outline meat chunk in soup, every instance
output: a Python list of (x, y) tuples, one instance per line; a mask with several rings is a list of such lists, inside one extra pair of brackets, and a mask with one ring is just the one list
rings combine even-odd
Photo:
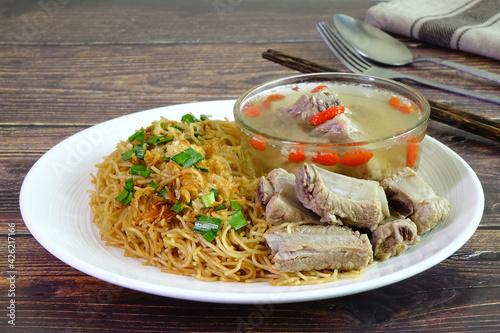
[(408, 245), (415, 245), (421, 239), (417, 234), (417, 226), (409, 219), (396, 219), (398, 220), (393, 220), (382, 223), (372, 232), (371, 239), (372, 247), (373, 245), (374, 258), (381, 261), (386, 260), (391, 257), (396, 256), (404, 252), (408, 247)]
[(372, 246), (366, 234), (361, 234), (346, 227), (331, 225), (327, 226), (317, 225), (302, 225), (289, 228), (283, 228), (278, 231), (264, 235), (266, 242), (271, 251), (272, 261), (275, 268), (281, 271), (286, 272), (302, 271), (326, 269), (336, 269), (343, 271), (360, 270), (366, 268), (373, 258)]
[(295, 117), (300, 117), (304, 122), (309, 123), (311, 119), (314, 115), (318, 113), (326, 110), (329, 108), (337, 106), (342, 106), (341, 101), (337, 97), (337, 93), (329, 89), (323, 89), (319, 91), (314, 93), (309, 93), (301, 95), (297, 101), (293, 105), (283, 108), (282, 111), (287, 114), (291, 115)]
[(356, 126), (345, 114), (340, 114), (322, 124), (316, 126), (313, 130), (314, 132), (321, 133), (326, 137), (332, 142), (336, 142), (340, 143), (356, 141), (359, 137), (359, 132)]
[(416, 224), (419, 236), (420, 235), (432, 229), (437, 225), (447, 216), (450, 211), (450, 203), (444, 198), (439, 196), (429, 184), (428, 184), (410, 168), (404, 168), (404, 169), (390, 176), (382, 181), (381, 184), (386, 193), (391, 209), (396, 212), (411, 219)]
[(259, 201), (265, 210), (265, 218), (272, 224), (279, 224), (285, 222), (292, 222), (312, 220), (319, 220), (318, 216), (304, 207), (300, 201), (295, 197), (295, 175), (280, 168), (272, 170), (266, 177), (261, 177), (256, 194)]
[(282, 112), (287, 114), (299, 118), (303, 121), (303, 126), (306, 131), (309, 130), (318, 135), (324, 135), (331, 142), (352, 142), (359, 139), (359, 131), (357, 127), (349, 117), (342, 113), (327, 121), (311, 129), (310, 121), (313, 116), (330, 108), (338, 106), (343, 106), (341, 101), (337, 97), (337, 93), (329, 89), (323, 89), (314, 93), (308, 93), (301, 95), (297, 101), (290, 106), (282, 108)]
[(296, 187), (295, 185), (296, 196), (305, 207), (320, 215), (321, 221), (331, 224), (344, 224), (360, 228), (367, 228), (374, 231), (379, 222), (390, 215), (387, 200), (384, 191), (378, 182), (367, 180), (362, 180), (338, 174), (319, 168), (312, 164), (304, 163), (299, 170), (296, 177)]

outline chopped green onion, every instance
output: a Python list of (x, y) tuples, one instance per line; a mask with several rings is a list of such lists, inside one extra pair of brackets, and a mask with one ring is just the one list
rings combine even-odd
[(144, 129), (141, 128), (141, 129), (137, 131), (127, 139), (129, 140), (127, 141), (131, 142), (135, 140), (139, 141), (143, 141), (145, 137), (145, 133)]
[(188, 125), (194, 122), (195, 122), (199, 121), (193, 115), (189, 114), (186, 114), (181, 117), (181, 122), (188, 124)]
[(214, 204), (215, 200), (215, 195), (212, 191), (207, 194), (201, 196), (201, 200), (203, 205), (203, 207), (207, 208), (212, 206)]
[(129, 171), (130, 174), (135, 174), (139, 175), (142, 173), (140, 172), (146, 171), (147, 166), (144, 164), (132, 164)]
[(126, 199), (122, 201), (123, 206), (124, 205), (128, 205), (126, 204), (130, 203), (131, 200), (133, 196), (133, 192), (129, 192), (129, 193)]
[(235, 212), (228, 221), (228, 223), (232, 226), (234, 230), (237, 230), (247, 225), (247, 222), (241, 210), (239, 210)]
[(212, 188), (210, 191), (214, 193), (215, 197), (216, 200), (220, 192), (218, 189)]
[(201, 114), (200, 116), (200, 120), (203, 121), (207, 120), (208, 118), (205, 114)]
[(164, 187), (158, 192), (158, 196), (162, 197), (163, 199), (164, 197), (167, 192), (168, 191), (166, 186)]
[(218, 211), (221, 210), (226, 209), (226, 206), (223, 204), (222, 204), (218, 206), (214, 209), (214, 211)]
[(182, 132), (183, 132), (183, 129), (180, 127), (176, 125), (172, 125), (169, 127), (172, 127)]
[(155, 190), (157, 190), (159, 187), (153, 180), (151, 182), (150, 180), (149, 186), (151, 187)]
[(156, 136), (152, 137), (145, 142), (157, 145), (169, 142), (173, 140), (175, 136), (171, 136), (167, 137), (168, 134), (166, 134), (162, 136)]
[(147, 145), (145, 144), (141, 144), (143, 145), (137, 145), (135, 146), (130, 150), (125, 153), (122, 154), (122, 157), (124, 161), (131, 159), (134, 153), (139, 159), (143, 159), (145, 155), (147, 149)]
[(165, 156), (165, 158), (164, 156), (162, 160), (166, 162), (170, 161), (171, 157)]
[(238, 203), (236, 202), (230, 201), (231, 208), (236, 211), (240, 211), (242, 210), (242, 206)]
[(218, 235), (218, 231), (220, 227), (222, 220), (220, 219), (200, 214), (197, 218), (194, 226), (193, 231), (197, 233), (203, 234), (208, 241), (212, 241)]
[(115, 200), (119, 201), (120, 202), (121, 202), (126, 199), (129, 193), (130, 192), (126, 189), (124, 189), (116, 198), (115, 196)]
[(200, 166), (197, 164), (193, 165), (198, 169), (205, 172), (209, 172), (209, 169), (205, 167), (201, 166)]
[(132, 164), (132, 165), (129, 170), (129, 174), (134, 174), (139, 175), (145, 178), (150, 177), (148, 176), (155, 171), (152, 170), (147, 170), (147, 166), (144, 164)]
[(133, 196), (133, 188), (134, 184), (133, 182), (133, 178), (129, 178), (125, 183), (125, 189), (114, 199), (120, 202), (124, 205), (128, 204), (131, 200)]
[(162, 129), (166, 129), (164, 127), (164, 122), (161, 122), (160, 125)]
[(128, 191), (133, 191), (134, 185), (133, 178), (129, 178), (125, 183), (125, 189), (130, 190)]
[(217, 236), (218, 235), (218, 231), (212, 230), (210, 230), (203, 234), (203, 236), (206, 240), (210, 242), (214, 240)]
[(139, 176), (140, 175), (145, 178), (149, 177), (153, 172), (154, 174), (154, 170), (147, 170), (140, 172)]
[(147, 149), (147, 145), (143, 144), (144, 145), (138, 145), (133, 148), (134, 152), (134, 154), (138, 157), (136, 158), (143, 159), (144, 157)]
[(169, 136), (157, 141), (156, 143), (157, 145), (166, 143), (174, 140), (174, 136)]
[(183, 210), (182, 205), (182, 200), (180, 200), (176, 202), (171, 208), (171, 210), (175, 211), (175, 212), (179, 213)]
[(126, 161), (132, 158), (132, 157), (134, 153), (133, 149), (130, 150), (122, 154), (121, 155), (123, 160)]
[(203, 155), (199, 153), (195, 150), (192, 148), (188, 148), (182, 152), (172, 157), (171, 159), (183, 167), (189, 167), (204, 159)]

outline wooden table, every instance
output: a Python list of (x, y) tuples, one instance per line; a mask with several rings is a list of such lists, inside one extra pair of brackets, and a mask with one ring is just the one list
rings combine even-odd
[[(273, 79), (297, 74), (292, 70), (261, 58), (262, 52), (271, 48), (345, 71), (324, 45), (313, 26), (320, 21), (331, 22), (332, 14), (343, 13), (361, 18), (374, 1), (358, 0), (263, 1), (225, 0), (201, 1), (96, 1), (47, 0), (22, 2), (4, 1), (0, 7), (0, 203), (0, 225), (2, 262), (0, 331), (38, 332), (135, 331), (386, 331), (498, 331), (500, 324), (500, 208), (500, 144), (434, 121), (429, 124), (428, 133), (460, 155), (476, 172), (483, 186), (486, 200), (484, 215), (476, 232), (462, 248), (443, 262), (416, 276), (386, 287), (350, 296), (304, 303), (255, 305), (210, 304), (162, 297), (131, 290), (93, 278), (63, 263), (42, 247), (24, 225), (19, 206), (19, 193), (24, 177), (35, 162), (58, 142), (94, 124), (142, 110), (188, 102), (233, 99), (251, 86)], [(500, 86), (431, 64), (423, 63), (396, 69), (462, 87), (495, 94), (500, 93)], [(435, 47), (401, 37), (416, 56), (433, 56), (461, 62), (500, 73), (500, 61)], [(492, 118), (500, 118), (500, 106), (424, 87), (415, 86), (428, 98)], [(9, 295), (8, 238), (9, 225), (15, 226), (15, 296)], [(8, 324), (9, 305), (15, 299), (15, 326)]]

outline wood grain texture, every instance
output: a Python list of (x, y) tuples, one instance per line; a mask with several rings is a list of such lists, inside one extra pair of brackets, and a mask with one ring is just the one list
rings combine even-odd
[[(37, 242), (23, 223), (19, 207), (19, 192), (24, 178), (32, 166), (44, 153), (69, 136), (98, 123), (142, 110), (182, 103), (236, 98), (248, 88), (266, 81), (299, 73), (261, 58), (262, 51), (272, 48), (346, 72), (322, 42), (313, 25), (320, 21), (330, 22), (333, 14), (344, 13), (361, 19), (374, 1), (360, 0), (263, 1), (218, 0), (210, 1), (194, 0), (182, 2), (155, 0), (140, 1), (98, 0), (79, 1), (67, 0), (18, 1), (5, 0), (0, 7), (0, 214), (0, 267), (4, 275), (0, 280), (1, 332), (253, 332), (376, 332), (397, 331), (450, 332), (467, 331), (497, 332), (500, 325), (500, 249), (500, 143), (430, 120), (428, 133), (461, 156), (478, 175), (485, 193), (485, 211), (478, 230), (466, 244), (448, 259), (416, 276), (383, 288), (345, 297), (305, 303), (255, 305), (208, 304), (149, 295), (101, 281), (72, 268), (52, 255)], [(498, 94), (500, 86), (433, 64), (420, 63), (395, 70), (482, 92)], [(500, 73), (500, 62), (478, 56), (438, 48), (399, 36), (416, 57), (431, 56), (456, 61)], [(490, 118), (500, 118), (498, 105), (415, 85), (427, 98)], [(16, 224), (16, 326), (7, 325), (8, 289), (8, 225)]]

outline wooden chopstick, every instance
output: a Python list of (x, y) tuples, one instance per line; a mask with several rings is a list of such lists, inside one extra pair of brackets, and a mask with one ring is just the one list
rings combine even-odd
[[(431, 107), (431, 111), (430, 118), (453, 127), (493, 140), (500, 142), (500, 121), (495, 120), (468, 112), (448, 105), (431, 100), (428, 101)], [(328, 67), (275, 50), (269, 49), (262, 53), (262, 57), (269, 60), (284, 66), (298, 71), (302, 73), (338, 72), (339, 70)]]

